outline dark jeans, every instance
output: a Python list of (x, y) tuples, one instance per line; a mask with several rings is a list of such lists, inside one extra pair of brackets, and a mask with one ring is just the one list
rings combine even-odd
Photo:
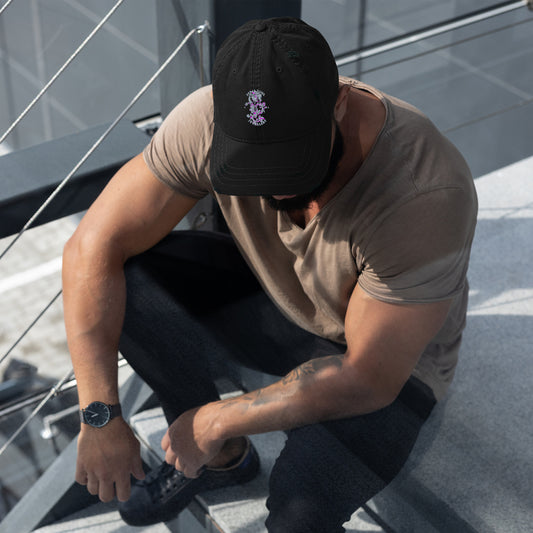
[[(216, 353), (217, 357), (269, 373), (282, 376), (308, 359), (345, 352), (345, 347), (306, 332), (286, 319), (264, 293), (228, 235), (200, 232), (175, 232), (152, 249), (126, 263), (127, 291), (127, 307), (120, 349), (131, 365), (156, 393), (169, 423), (186, 410), (219, 399), (211, 376), (210, 355)], [(392, 405), (368, 415), (311, 425), (289, 431), (286, 444), (275, 464), (270, 478), (268, 531), (279, 533), (317, 532), (328, 533), (343, 531), (342, 524), (350, 518), (351, 514), (390, 482), (403, 466), (414, 444), (421, 427), (435, 403), (431, 390), (412, 377)]]

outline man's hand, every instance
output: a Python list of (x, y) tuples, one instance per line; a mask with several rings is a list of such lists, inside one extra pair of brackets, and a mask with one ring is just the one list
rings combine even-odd
[[(178, 194), (155, 177), (140, 154), (120, 169), (93, 204), (66, 245), (63, 256), (63, 294), (65, 323), (69, 348), (77, 381), (80, 406), (86, 406), (95, 399), (111, 404), (118, 403), (117, 358), (126, 305), (126, 284), (123, 266), (127, 259), (152, 247), (173, 229), (195, 204), (198, 200)], [(110, 501), (115, 494), (122, 502), (130, 497), (130, 474), (143, 479), (138, 443), (124, 420), (116, 418), (103, 428), (96, 429), (83, 424), (79, 440), (76, 480), (85, 485), (92, 494), (98, 494), (103, 501)]]
[(109, 502), (116, 496), (121, 502), (129, 499), (131, 490), (130, 479), (131, 474), (140, 480), (145, 478), (140, 455), (140, 446), (132, 431), (125, 421), (121, 417), (113, 419), (107, 426), (100, 428), (94, 428), (83, 424), (78, 440), (78, 454), (75, 480), (79, 483), (87, 486), (88, 491), (93, 495), (98, 495), (102, 502)]
[(213, 459), (223, 448), (225, 441), (213, 437), (213, 418), (211, 414), (212, 408), (215, 403), (192, 409), (184, 413), (170, 425), (161, 442), (162, 449), (166, 452), (165, 461), (169, 464), (173, 465), (187, 477), (192, 478), (198, 477), (203, 466)]

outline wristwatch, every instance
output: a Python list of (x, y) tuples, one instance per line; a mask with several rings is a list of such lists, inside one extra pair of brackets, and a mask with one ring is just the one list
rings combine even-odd
[(108, 424), (110, 420), (121, 415), (121, 405), (119, 404), (112, 405), (97, 401), (94, 401), (85, 408), (80, 410), (80, 422), (85, 423), (96, 428), (100, 428)]

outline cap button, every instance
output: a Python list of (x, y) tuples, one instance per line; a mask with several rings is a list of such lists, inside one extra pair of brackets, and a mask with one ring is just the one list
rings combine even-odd
[(261, 32), (266, 30), (267, 28), (267, 26), (265, 22), (261, 21), (255, 25), (254, 30), (257, 32)]

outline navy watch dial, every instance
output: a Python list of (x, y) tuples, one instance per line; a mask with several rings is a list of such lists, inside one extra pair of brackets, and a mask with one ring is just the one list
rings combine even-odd
[(90, 404), (83, 410), (85, 422), (90, 425), (94, 427), (102, 427), (108, 423), (111, 418), (111, 414), (109, 406), (101, 402), (95, 401)]

